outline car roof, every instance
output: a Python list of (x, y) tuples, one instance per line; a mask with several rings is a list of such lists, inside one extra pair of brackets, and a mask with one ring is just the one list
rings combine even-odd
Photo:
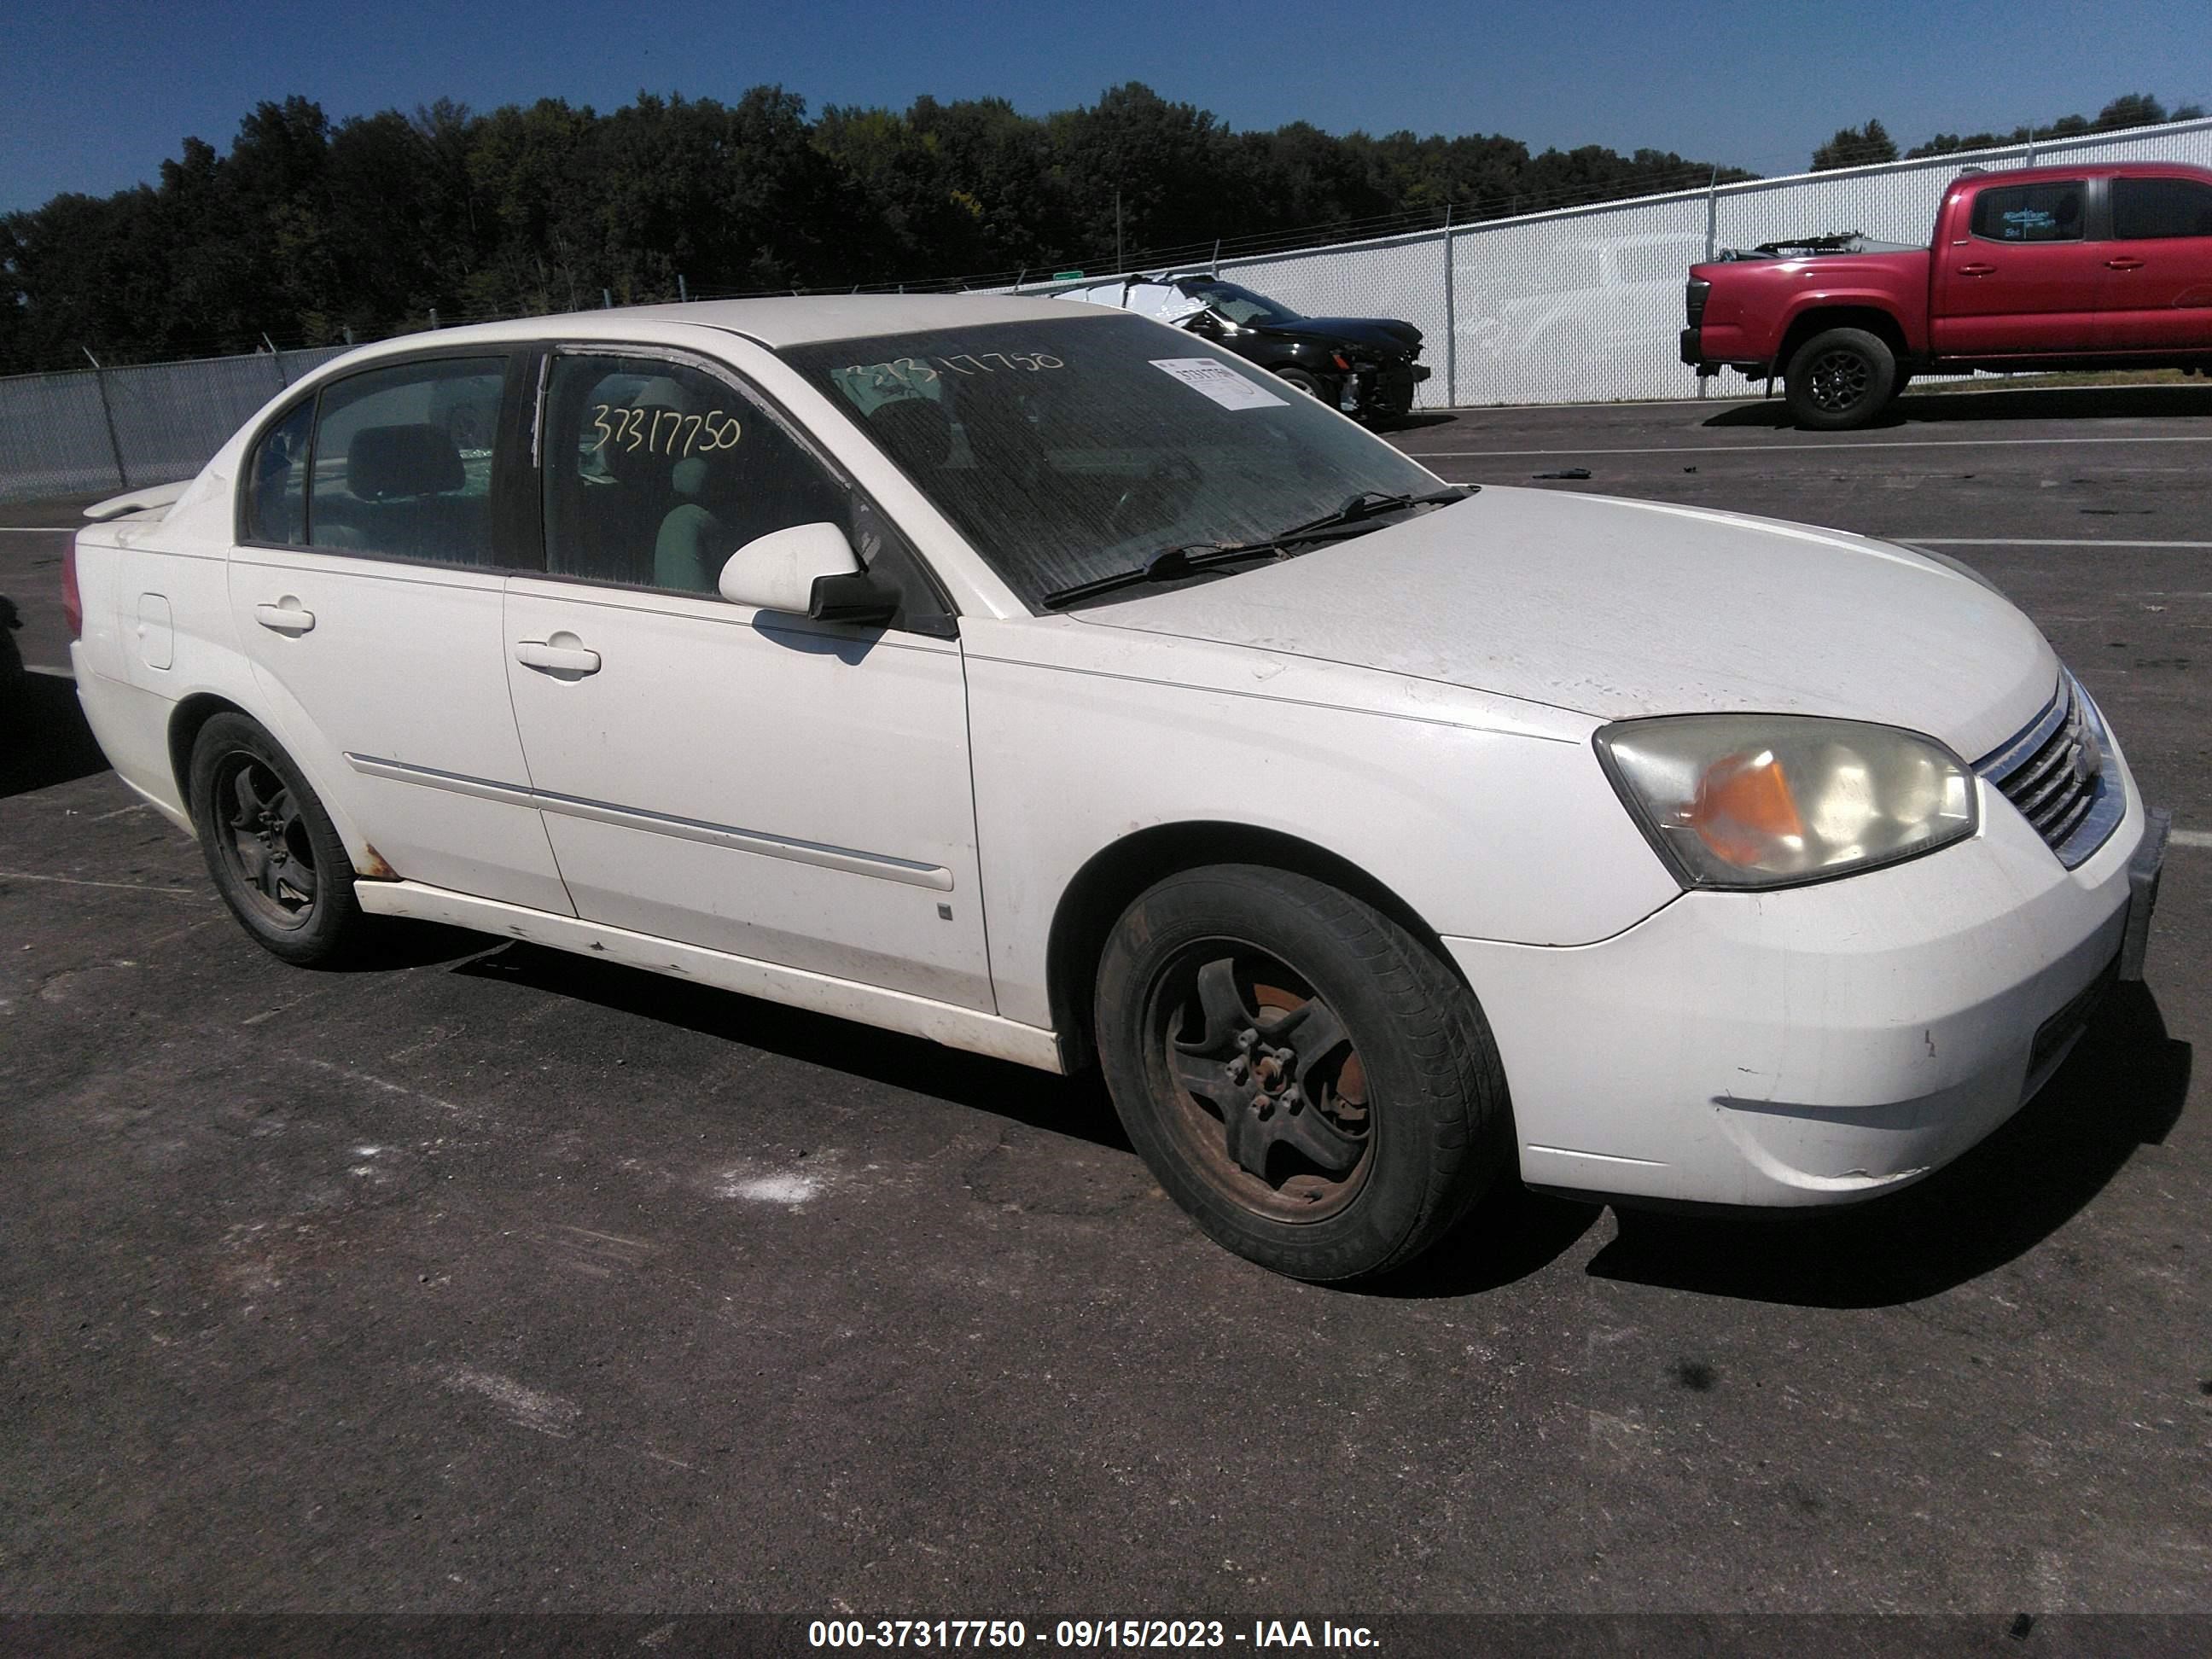
[(607, 340), (697, 344), (695, 330), (704, 327), (743, 336), (772, 349), (827, 341), (992, 324), (1082, 319), (1086, 312), (1041, 300), (992, 294), (962, 293), (929, 295), (823, 295), (714, 301), (580, 311), (477, 324), (403, 336), (349, 355), (350, 362), (434, 345), (442, 349), (474, 345), (506, 345), (544, 340)]

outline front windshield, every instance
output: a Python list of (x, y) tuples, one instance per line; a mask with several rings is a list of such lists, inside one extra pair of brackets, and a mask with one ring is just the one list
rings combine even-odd
[(1182, 283), (1182, 289), (1194, 299), (1204, 301), (1209, 308), (1239, 326), (1303, 320), (1301, 314), (1278, 301), (1270, 300), (1236, 283), (1216, 281)]
[(1407, 457), (1273, 376), (1215, 347), (1139, 317), (1107, 313), (847, 340), (786, 349), (784, 358), (850, 414), (1027, 603), (1144, 562), (1165, 547), (1259, 540), (1336, 510), (1360, 493), (1425, 495), (1441, 482)]

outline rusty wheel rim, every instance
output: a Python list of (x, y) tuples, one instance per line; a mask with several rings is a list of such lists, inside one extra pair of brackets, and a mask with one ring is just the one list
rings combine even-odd
[(263, 758), (241, 750), (225, 757), (215, 770), (211, 791), (219, 830), (214, 843), (238, 890), (254, 910), (273, 927), (290, 931), (307, 926), (313, 916), (319, 888), (312, 842), (300, 806), (288, 785)]
[(1366, 1070), (1342, 1018), (1290, 964), (1248, 943), (1219, 939), (1201, 942), (1181, 952), (1157, 978), (1148, 1008), (1156, 1091), (1169, 1107), (1168, 1125), (1187, 1160), (1218, 1193), (1258, 1216), (1292, 1223), (1320, 1222), (1343, 1211), (1362, 1190), (1372, 1163), (1373, 1120)]

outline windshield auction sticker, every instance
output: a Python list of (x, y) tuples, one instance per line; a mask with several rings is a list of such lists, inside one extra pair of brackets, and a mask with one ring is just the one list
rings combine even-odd
[(1205, 357), (1152, 360), (1152, 366), (1185, 383), (1224, 407), (1234, 410), (1286, 405), (1286, 400), (1248, 380), (1219, 361)]

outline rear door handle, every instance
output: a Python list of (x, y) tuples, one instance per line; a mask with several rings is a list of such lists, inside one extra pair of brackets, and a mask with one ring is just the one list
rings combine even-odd
[(2140, 258), (2121, 257), (2110, 259), (2105, 262), (2106, 268), (2117, 270), (2130, 270), (2142, 268), (2146, 262)]
[(264, 627), (279, 633), (296, 636), (311, 630), (316, 623), (313, 613), (301, 607), (296, 599), (288, 595), (275, 604), (256, 604), (253, 611), (256, 621)]
[(1960, 274), (1977, 276), (1995, 274), (1996, 266), (1984, 263), (1969, 263), (1958, 267)]
[(599, 672), (602, 659), (597, 652), (583, 647), (573, 635), (560, 634), (547, 641), (527, 640), (516, 642), (514, 648), (515, 659), (525, 665), (548, 672), (586, 675)]

